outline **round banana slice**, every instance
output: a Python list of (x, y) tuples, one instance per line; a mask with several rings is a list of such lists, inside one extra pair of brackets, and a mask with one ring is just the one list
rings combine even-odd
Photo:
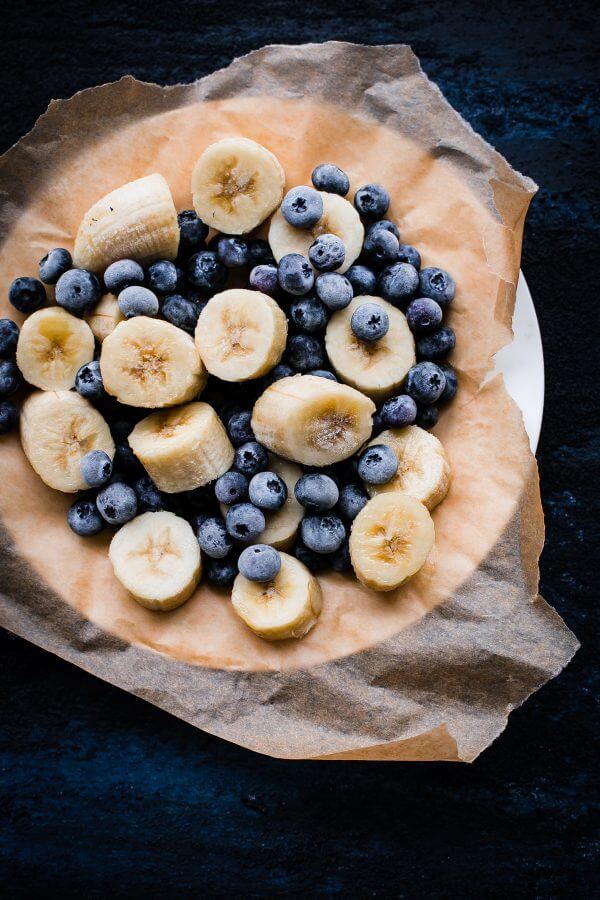
[(119, 307), (115, 296), (109, 293), (104, 295), (96, 306), (89, 312), (85, 315), (85, 319), (89, 326), (96, 340), (100, 343), (113, 331), (119, 323), (126, 320)]
[(375, 405), (369, 398), (347, 385), (310, 375), (299, 375), (281, 379), (268, 387), (258, 399), (253, 409), (252, 426), (256, 439), (274, 453), (305, 465), (324, 466), (349, 458), (370, 436)]
[(247, 138), (226, 138), (208, 146), (195, 164), (192, 175), (193, 205), (202, 221), (218, 231), (236, 235), (250, 232), (264, 221), (281, 203), (285, 180), (284, 170), (275, 155), (261, 145)]
[(366, 586), (376, 591), (389, 591), (396, 588), (419, 571), (425, 562), (433, 546), (435, 535), (433, 521), (425, 506), (412, 496), (396, 493), (378, 494), (366, 504), (353, 522), (349, 544), (351, 560), (357, 578)]
[(126, 184), (112, 191), (96, 202), (84, 215), (77, 233), (73, 254), (74, 266), (102, 273), (112, 262), (126, 258), (133, 258), (144, 265), (158, 259), (176, 259), (179, 242), (179, 230), (176, 211), (168, 184), (162, 175), (152, 174)]
[(50, 307), (36, 311), (26, 319), (22, 327), (17, 346), (16, 359), (18, 366), (27, 382), (44, 390), (68, 390), (74, 386), (77, 372), (80, 367), (94, 358), (94, 338), (90, 327), (83, 321), (59, 307)]
[(115, 447), (109, 427), (103, 417), (85, 398), (72, 391), (42, 392), (37, 391), (30, 395), (23, 405), (20, 420), (20, 434), (23, 450), (31, 465), (45, 484), (54, 489), (69, 493), (88, 488), (80, 472), (80, 459), (92, 450), (104, 450), (112, 460), (115, 452)]
[(323, 200), (323, 216), (312, 229), (299, 229), (292, 226), (286, 221), (280, 209), (273, 216), (270, 225), (268, 238), (273, 254), (278, 262), (284, 256), (291, 253), (298, 253), (308, 258), (308, 251), (315, 238), (324, 233), (336, 234), (344, 242), (345, 252), (344, 263), (336, 270), (343, 274), (360, 255), (364, 238), (364, 229), (358, 213), (351, 203), (338, 195), (325, 192), (319, 192)]
[(137, 602), (148, 609), (167, 611), (182, 605), (193, 593), (201, 577), (201, 553), (194, 531), (187, 521), (168, 511), (144, 513), (125, 524), (113, 537), (109, 549), (109, 556), (116, 577)]
[(287, 316), (272, 298), (260, 292), (244, 289), (229, 289), (212, 297), (200, 315), (195, 332), (195, 343), (201, 358), (209, 373), (225, 381), (234, 382), (246, 381), (264, 375), (279, 362), (285, 349), (287, 337)]
[(159, 489), (167, 493), (173, 493), (195, 489), (217, 478), (231, 467), (235, 454), (223, 424), (212, 407), (202, 402), (193, 402), (175, 409), (156, 412), (143, 419), (135, 426), (128, 439), (131, 448)]
[[(345, 308), (334, 313), (327, 326), (325, 340), (328, 357), (338, 377), (376, 401), (384, 399), (399, 389), (407, 373), (416, 361), (414, 340), (403, 313), (381, 298), (370, 296), (358, 296)], [(389, 319), (389, 330), (382, 339), (369, 343), (359, 340), (351, 330), (351, 319), (354, 311), (365, 302), (377, 304), (387, 311)]]
[(271, 582), (261, 583), (250, 581), (240, 574), (236, 578), (232, 590), (231, 601), (235, 611), (256, 635), (271, 641), (302, 637), (315, 625), (322, 608), (322, 596), (318, 581), (299, 560), (282, 552), (280, 573)]
[(161, 408), (186, 402), (197, 396), (206, 384), (207, 374), (191, 336), (167, 322), (143, 316), (137, 316), (121, 323), (105, 339), (102, 345), (100, 360), (101, 373), (106, 391), (117, 398), (121, 403), (141, 408)]
[(398, 460), (398, 471), (388, 483), (381, 485), (366, 484), (366, 488), (371, 496), (387, 492), (400, 492), (408, 494), (421, 502), (430, 510), (442, 501), (448, 492), (451, 479), (451, 470), (444, 447), (437, 437), (417, 426), (409, 426), (405, 428), (386, 430), (374, 439), (370, 444), (385, 444), (393, 450)]

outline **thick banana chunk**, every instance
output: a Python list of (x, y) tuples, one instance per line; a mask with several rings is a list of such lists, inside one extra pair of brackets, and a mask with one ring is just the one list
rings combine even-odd
[(186, 402), (197, 396), (206, 384), (207, 373), (196, 349), (193, 339), (180, 329), (164, 321), (143, 316), (137, 316), (119, 324), (105, 339), (102, 345), (100, 365), (105, 389), (122, 403), (136, 407), (157, 408), (171, 406)]
[(91, 450), (104, 450), (112, 460), (116, 449), (108, 426), (101, 414), (85, 399), (75, 392), (65, 390), (54, 392), (33, 392), (23, 404), (20, 421), (20, 436), (25, 455), (40, 478), (51, 488), (72, 494), (87, 487), (80, 470), (80, 459)]
[(212, 407), (202, 402), (194, 402), (174, 409), (154, 413), (139, 422), (129, 436), (129, 445), (159, 489), (167, 493), (173, 493), (195, 489), (217, 478), (231, 467), (235, 453), (223, 425)]
[(299, 375), (281, 379), (269, 387), (258, 399), (253, 410), (252, 427), (258, 441), (281, 456), (306, 465), (325, 466), (350, 457), (370, 436), (372, 429), (372, 415), (376, 407), (370, 399), (349, 386), (311, 375)]
[(323, 216), (313, 228), (308, 230), (296, 228), (287, 223), (279, 208), (271, 220), (268, 239), (277, 262), (285, 255), (291, 253), (298, 253), (308, 258), (308, 250), (315, 238), (324, 233), (331, 233), (336, 235), (344, 242), (345, 252), (344, 262), (337, 271), (344, 274), (358, 257), (361, 251), (364, 237), (364, 229), (357, 211), (351, 203), (338, 195), (325, 192), (319, 192), (323, 200)]
[(94, 357), (94, 338), (88, 324), (59, 307), (50, 307), (36, 311), (27, 318), (22, 327), (18, 342), (16, 358), (17, 363), (26, 381), (35, 386), (44, 390), (67, 390), (73, 387), (78, 369)]
[(118, 305), (116, 297), (109, 293), (104, 295), (95, 307), (84, 316), (96, 340), (101, 344), (107, 336), (113, 332), (117, 325), (125, 319)]
[(322, 607), (322, 596), (318, 581), (301, 562), (287, 554), (281, 553), (281, 570), (273, 581), (266, 583), (259, 583), (248, 580), (241, 573), (236, 577), (232, 591), (231, 600), (234, 610), (256, 635), (271, 641), (303, 637), (316, 623)]
[(171, 610), (183, 604), (193, 593), (200, 579), (201, 571), (201, 554), (197, 539), (188, 522), (172, 513), (164, 511), (144, 513), (125, 524), (115, 535), (110, 543), (109, 556), (116, 577), (139, 604), (151, 610)]
[(125, 258), (133, 258), (144, 265), (158, 259), (176, 259), (179, 242), (179, 230), (176, 211), (168, 184), (162, 175), (153, 174), (128, 183), (112, 191), (95, 203), (84, 215), (78, 230), (73, 253), (74, 265), (100, 273), (112, 262)]
[(368, 484), (366, 487), (371, 496), (385, 492), (400, 492), (408, 494), (421, 502), (430, 510), (444, 499), (449, 489), (451, 478), (451, 470), (444, 447), (437, 437), (417, 426), (409, 426), (405, 428), (386, 430), (370, 443), (375, 444), (384, 444), (391, 447), (395, 453), (399, 463), (397, 473), (388, 483), (381, 485)]
[[(384, 399), (399, 389), (408, 371), (416, 362), (414, 339), (403, 313), (381, 298), (370, 296), (358, 296), (352, 300), (349, 306), (333, 314), (326, 328), (326, 349), (331, 363), (338, 377), (377, 401)], [(385, 337), (371, 343), (359, 340), (351, 330), (351, 319), (354, 311), (365, 302), (377, 304), (387, 311), (389, 319), (389, 329)]]
[(229, 289), (212, 297), (200, 315), (195, 333), (195, 343), (201, 358), (209, 373), (229, 382), (239, 382), (256, 378), (265, 374), (278, 363), (285, 349), (287, 337), (287, 316), (272, 298), (260, 292), (246, 289)]
[(282, 200), (285, 177), (283, 168), (273, 153), (254, 141), (244, 138), (226, 138), (208, 146), (196, 162), (192, 175), (193, 205), (202, 221), (219, 231), (231, 234), (245, 234), (257, 227), (275, 210)]
[(359, 513), (353, 523), (349, 544), (351, 560), (357, 578), (366, 586), (376, 591), (389, 591), (398, 587), (417, 572), (424, 564), (433, 546), (435, 535), (433, 522), (429, 513), (424, 505), (409, 495), (393, 493), (384, 493), (372, 498)]

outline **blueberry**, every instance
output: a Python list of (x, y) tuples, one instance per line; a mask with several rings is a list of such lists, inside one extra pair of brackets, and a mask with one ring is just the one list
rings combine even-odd
[(371, 436), (374, 437), (381, 433), (384, 429), (384, 425), (380, 411), (376, 411), (372, 417), (372, 431)]
[(228, 274), (228, 270), (218, 259), (215, 252), (207, 250), (198, 253), (191, 257), (188, 267), (187, 276), (191, 284), (208, 293), (215, 293), (221, 290), (225, 286)]
[(360, 486), (351, 483), (344, 485), (341, 489), (338, 504), (338, 509), (342, 517), (349, 522), (353, 521), (358, 514), (368, 501), (369, 497)]
[(125, 483), (119, 482), (112, 482), (100, 490), (96, 499), (96, 504), (101, 515), (110, 525), (121, 525), (134, 518), (137, 513), (137, 498), (133, 489)]
[(176, 290), (178, 281), (178, 270), (174, 263), (168, 260), (158, 260), (149, 266), (147, 272), (147, 284), (153, 293), (163, 295), (171, 294)]
[(313, 574), (317, 574), (321, 572), (327, 567), (328, 561), (327, 557), (315, 552), (307, 547), (302, 541), (297, 540), (294, 545), (292, 552), (296, 558), (306, 566)]
[(102, 292), (99, 280), (93, 273), (84, 269), (75, 268), (67, 271), (58, 280), (55, 290), (55, 297), (57, 304), (72, 313), (78, 315), (82, 314), (99, 301)]
[(69, 509), (67, 515), (67, 521), (71, 529), (79, 536), (91, 536), (99, 533), (104, 527), (104, 522), (94, 502), (89, 500), (77, 500)]
[(312, 173), (311, 179), (314, 186), (317, 190), (337, 194), (343, 197), (348, 193), (350, 186), (349, 178), (344, 171), (334, 164), (326, 163), (316, 166)]
[(208, 558), (205, 563), (204, 573), (208, 581), (217, 587), (225, 588), (230, 586), (235, 579), (238, 573), (238, 566), (233, 554), (222, 559), (214, 559)]
[(448, 401), (454, 398), (458, 389), (458, 380), (456, 371), (450, 364), (444, 363), (439, 363), (438, 365), (444, 375), (446, 380), (446, 384), (443, 392), (439, 399), (442, 401)]
[(101, 399), (104, 395), (104, 390), (102, 377), (100, 369), (100, 364), (98, 360), (94, 360), (81, 366), (76, 375), (75, 382), (75, 388), (79, 394), (89, 400), (94, 401)]
[(400, 245), (397, 260), (401, 262), (407, 263), (413, 266), (415, 269), (419, 270), (421, 265), (421, 258), (420, 254), (416, 248), (410, 245)]
[(404, 394), (387, 399), (384, 403), (381, 408), (380, 412), (382, 424), (386, 427), (395, 428), (400, 428), (405, 427), (414, 423), (417, 413), (417, 406), (413, 398)]
[(409, 303), (406, 312), (406, 316), (409, 327), (414, 334), (424, 334), (435, 329), (442, 322), (442, 310), (438, 303), (429, 298), (421, 297), (413, 300)]
[(233, 544), (224, 521), (221, 517), (213, 516), (206, 516), (198, 527), (196, 534), (201, 550), (205, 552), (208, 557), (222, 559), (232, 550)]
[(216, 251), (218, 260), (229, 269), (243, 267), (249, 264), (250, 260), (250, 256), (247, 244), (241, 237), (224, 235), (221, 235), (216, 244)]
[(165, 509), (165, 502), (163, 496), (151, 478), (146, 473), (134, 481), (132, 485), (137, 498), (138, 508), (138, 513), (161, 511)]
[(16, 349), (20, 332), (18, 325), (10, 319), (2, 318), (0, 321), (0, 357), (7, 358), (14, 356)]
[(215, 483), (214, 491), (217, 500), (226, 505), (232, 505), (245, 500), (248, 495), (248, 480), (242, 473), (235, 471), (228, 471), (219, 477)]
[(118, 305), (120, 310), (125, 317), (129, 319), (137, 316), (146, 316), (153, 317), (157, 315), (159, 310), (159, 302), (157, 296), (150, 290), (141, 286), (132, 286), (122, 290), (118, 297)]
[(82, 476), (86, 484), (90, 487), (96, 488), (101, 486), (108, 482), (112, 474), (112, 461), (108, 454), (102, 450), (92, 450), (84, 455), (80, 461), (80, 468)]
[(302, 334), (292, 335), (288, 342), (287, 353), (287, 357), (291, 365), (295, 371), (305, 373), (316, 368), (322, 367), (325, 359), (325, 353), (322, 343), (312, 335)]
[(351, 318), (351, 329), (354, 335), (360, 340), (367, 342), (373, 342), (379, 340), (385, 336), (389, 329), (389, 317), (386, 311), (378, 304), (370, 302), (366, 302), (359, 305), (354, 311)]
[(325, 233), (318, 236), (311, 245), (308, 252), (309, 260), (316, 269), (323, 272), (331, 272), (337, 269), (343, 264), (345, 257), (345, 248), (343, 242), (337, 235), (329, 233)]
[(323, 378), (337, 382), (338, 380), (333, 372), (327, 370), (321, 369), (316, 369), (306, 373), (308, 374), (317, 377)]
[(270, 296), (274, 296), (278, 293), (279, 289), (278, 271), (276, 266), (271, 264), (258, 264), (250, 271), (249, 278), (249, 283), (251, 288), (262, 292)]
[(361, 217), (366, 221), (373, 222), (383, 217), (389, 208), (390, 202), (390, 195), (382, 186), (375, 184), (369, 184), (360, 188), (356, 193), (354, 199), (354, 204)]
[(276, 473), (269, 471), (264, 471), (256, 474), (251, 480), (249, 486), (249, 500), (256, 506), (261, 509), (269, 511), (274, 511), (279, 509), (285, 504), (288, 494), (286, 483)]
[(275, 382), (284, 378), (292, 376), (297, 373), (290, 366), (284, 363), (280, 363), (272, 369), (264, 379), (263, 382), (264, 386), (267, 387)]
[(379, 485), (388, 483), (396, 473), (398, 469), (398, 460), (395, 453), (389, 446), (382, 444), (378, 444), (370, 447), (360, 455), (358, 465), (358, 473), (361, 479), (366, 483)]
[(436, 300), (442, 308), (447, 307), (454, 298), (456, 288), (454, 280), (446, 271), (436, 267), (428, 267), (421, 270), (419, 274), (419, 286), (421, 295)]
[(419, 284), (419, 276), (417, 271), (412, 265), (405, 263), (394, 263), (383, 270), (378, 279), (378, 287), (382, 297), (397, 305), (412, 298)]
[(8, 433), (16, 424), (19, 418), (19, 409), (16, 404), (9, 400), (0, 401), (0, 435)]
[(305, 517), (301, 522), (300, 531), (302, 540), (305, 546), (317, 553), (324, 554), (332, 553), (339, 549), (346, 537), (346, 532), (344, 524), (338, 516), (329, 514), (330, 515), (314, 515)]
[(136, 261), (129, 259), (123, 259), (110, 264), (104, 272), (103, 280), (107, 291), (116, 295), (126, 288), (135, 285), (142, 285), (144, 281), (144, 272), (142, 266)]
[(348, 540), (344, 540), (340, 548), (331, 555), (329, 561), (332, 569), (341, 574), (352, 571), (352, 566), (349, 548), (349, 544)]
[(266, 523), (264, 515), (262, 511), (250, 503), (241, 503), (233, 506), (228, 510), (226, 517), (226, 525), (228, 533), (234, 538), (240, 541), (246, 542), (250, 542), (254, 540), (264, 531)]
[(127, 441), (124, 441), (115, 443), (115, 452), (114, 461), (116, 466), (121, 470), (131, 473), (137, 474), (141, 470), (141, 465)]
[(254, 267), (260, 265), (274, 263), (274, 258), (269, 244), (266, 240), (258, 238), (251, 238), (247, 242), (249, 257), (249, 264)]
[(12, 395), (19, 389), (23, 382), (23, 378), (17, 365), (13, 360), (2, 359), (0, 362), (0, 398), (4, 399)]
[(434, 427), (437, 423), (439, 419), (439, 411), (437, 407), (433, 405), (420, 407), (416, 418), (416, 424), (422, 428), (428, 430)]
[(281, 206), (282, 215), (289, 224), (296, 228), (309, 229), (316, 225), (323, 215), (323, 199), (317, 191), (307, 186), (299, 186), (290, 190), (283, 199)]
[(278, 278), (281, 288), (288, 293), (295, 295), (301, 295), (305, 294), (313, 287), (314, 281), (314, 273), (312, 268), (308, 261), (302, 255), (295, 253), (284, 255), (279, 262), (278, 269)]
[(179, 244), (179, 256), (189, 256), (204, 249), (204, 244), (209, 232), (209, 228), (199, 218), (194, 210), (186, 210), (179, 213), (177, 217), (180, 235)]
[(369, 226), (367, 230), (367, 235), (372, 234), (380, 230), (384, 230), (392, 234), (400, 243), (400, 233), (398, 227), (390, 219), (380, 219)]
[(300, 330), (307, 333), (311, 333), (322, 331), (325, 327), (327, 323), (327, 310), (323, 303), (315, 296), (310, 295), (305, 297), (301, 297), (293, 301), (289, 309), (289, 317), (294, 325)]
[(399, 248), (399, 243), (394, 234), (384, 228), (373, 228), (368, 231), (364, 241), (363, 248), (364, 254), (373, 264), (381, 266), (389, 264), (397, 260)]
[(20, 312), (27, 315), (41, 308), (46, 303), (46, 294), (44, 286), (41, 282), (36, 279), (29, 277), (19, 277), (13, 281), (9, 289), (9, 302)]
[(417, 341), (417, 354), (420, 359), (431, 360), (443, 360), (451, 353), (455, 346), (456, 342), (456, 338), (453, 329), (445, 325)]
[(331, 477), (320, 473), (309, 473), (301, 477), (296, 483), (294, 490), (295, 497), (302, 506), (312, 511), (324, 511), (333, 508), (339, 500), (339, 490), (337, 484)]
[(241, 574), (250, 581), (259, 582), (268, 582), (274, 580), (281, 568), (281, 556), (275, 548), (264, 544), (257, 544), (246, 548), (240, 555), (238, 561), (238, 567)]
[(233, 465), (235, 469), (250, 478), (259, 472), (266, 470), (268, 463), (268, 455), (267, 451), (262, 445), (255, 441), (249, 441), (236, 448)]
[(252, 410), (244, 410), (235, 413), (230, 417), (227, 426), (227, 431), (230, 439), (235, 448), (243, 444), (255, 441), (255, 436), (251, 426)]
[(72, 257), (68, 250), (61, 248), (55, 248), (48, 253), (39, 261), (39, 272), (40, 280), (46, 284), (51, 285), (56, 284), (61, 275), (70, 269), (72, 262)]
[(344, 308), (348, 306), (352, 299), (354, 294), (352, 285), (346, 276), (336, 273), (325, 273), (319, 275), (316, 280), (315, 285), (316, 294), (323, 303), (331, 310), (336, 310)]
[(199, 307), (192, 301), (178, 294), (173, 294), (165, 299), (162, 309), (162, 315), (166, 321), (189, 333), (193, 333), (197, 324), (200, 313)]
[(445, 377), (443, 372), (438, 366), (431, 362), (420, 362), (409, 370), (406, 379), (405, 391), (418, 403), (425, 404), (435, 403), (441, 396), (445, 388)]
[(377, 276), (372, 270), (365, 266), (360, 264), (355, 264), (349, 268), (346, 274), (346, 278), (351, 284), (354, 296), (370, 296), (375, 293), (377, 281)]

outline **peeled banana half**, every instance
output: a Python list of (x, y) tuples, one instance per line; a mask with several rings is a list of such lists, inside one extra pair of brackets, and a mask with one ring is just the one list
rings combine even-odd
[(367, 484), (366, 488), (371, 496), (388, 492), (400, 492), (408, 494), (420, 501), (431, 510), (444, 499), (449, 490), (451, 478), (451, 471), (445, 448), (436, 436), (414, 424), (405, 428), (385, 430), (370, 443), (388, 445), (394, 452), (398, 460), (398, 468), (396, 474), (388, 483), (381, 485)]
[(48, 307), (35, 312), (26, 319), (22, 327), (17, 346), (16, 361), (24, 377), (30, 384), (47, 391), (67, 390), (73, 387), (78, 368), (94, 359), (94, 336), (88, 324), (59, 307)]

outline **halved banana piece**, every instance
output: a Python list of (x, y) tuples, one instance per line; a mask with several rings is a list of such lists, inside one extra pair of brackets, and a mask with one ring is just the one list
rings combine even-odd
[(212, 297), (200, 315), (195, 332), (195, 343), (201, 358), (209, 373), (227, 382), (239, 382), (256, 378), (265, 374), (278, 363), (285, 349), (287, 337), (287, 319), (285, 313), (272, 298), (260, 292), (246, 289), (229, 289)]
[(101, 372), (105, 389), (122, 403), (136, 407), (151, 408), (167, 407), (186, 402), (196, 397), (204, 387), (208, 376), (191, 336), (168, 322), (144, 316), (137, 316), (119, 324), (103, 341), (100, 359)]
[(78, 369), (94, 357), (94, 338), (90, 327), (83, 321), (59, 307), (50, 307), (36, 311), (25, 320), (19, 336), (16, 355), (17, 364), (27, 382), (46, 391), (67, 390), (73, 387)]
[(145, 512), (122, 526), (112, 539), (109, 550), (109, 556), (116, 577), (138, 603), (151, 610), (171, 610), (183, 604), (195, 590), (201, 575), (201, 553), (194, 531), (187, 521), (169, 511)]
[(285, 180), (284, 170), (275, 155), (261, 145), (250, 139), (237, 137), (223, 139), (207, 147), (195, 164), (192, 175), (193, 205), (201, 220), (216, 230), (230, 234), (246, 234), (262, 223), (281, 203)]
[(256, 402), (253, 410), (252, 427), (257, 440), (276, 454), (306, 465), (325, 466), (350, 457), (370, 436), (375, 405), (369, 398), (347, 385), (310, 375), (300, 375), (284, 378), (269, 386)]
[(96, 340), (100, 343), (113, 331), (119, 323), (126, 320), (118, 305), (116, 297), (112, 294), (106, 293), (94, 308), (85, 315), (85, 319), (89, 326)]
[(451, 470), (444, 447), (437, 437), (418, 426), (413, 425), (404, 428), (386, 430), (374, 439), (370, 444), (385, 444), (393, 450), (398, 460), (398, 471), (388, 483), (381, 485), (366, 484), (366, 488), (371, 496), (387, 492), (400, 492), (408, 494), (421, 502), (430, 510), (444, 499), (449, 489), (451, 478)]
[[(408, 371), (416, 362), (414, 339), (402, 312), (381, 298), (370, 296), (358, 296), (345, 308), (334, 313), (327, 326), (325, 339), (327, 354), (338, 377), (377, 401), (384, 399), (399, 389)], [(351, 319), (354, 311), (365, 302), (377, 304), (385, 310), (389, 318), (389, 330), (382, 339), (369, 343), (359, 340), (351, 330)]]
[(308, 258), (308, 251), (315, 238), (324, 233), (331, 233), (336, 235), (344, 242), (345, 252), (344, 262), (337, 271), (344, 274), (358, 257), (361, 251), (364, 238), (364, 229), (358, 213), (351, 203), (338, 195), (326, 192), (319, 192), (323, 201), (323, 216), (312, 229), (299, 229), (292, 226), (285, 220), (280, 208), (273, 216), (270, 225), (268, 239), (273, 253), (277, 261), (289, 253), (298, 253)]
[(351, 560), (357, 578), (366, 586), (376, 591), (389, 591), (398, 587), (417, 572), (424, 564), (434, 544), (435, 535), (433, 522), (429, 513), (424, 505), (409, 495), (397, 493), (378, 494), (365, 505), (353, 522), (349, 544)]
[(54, 489), (69, 493), (88, 488), (80, 472), (80, 459), (91, 450), (104, 450), (112, 460), (115, 452), (115, 447), (109, 427), (100, 413), (84, 398), (77, 393), (66, 391), (37, 391), (30, 395), (23, 405), (20, 420), (20, 434), (23, 450), (33, 468), (45, 484)]
[(125, 258), (133, 258), (144, 265), (158, 259), (176, 259), (179, 242), (179, 230), (174, 202), (167, 182), (161, 174), (152, 174), (126, 184), (112, 191), (96, 202), (84, 215), (77, 233), (73, 254), (74, 265), (100, 273), (112, 262)]
[(234, 449), (230, 442), (223, 424), (212, 407), (202, 402), (194, 402), (174, 409), (157, 412), (143, 419), (135, 426), (128, 439), (131, 448), (159, 489), (167, 493), (173, 493), (195, 489), (217, 478), (232, 466), (234, 455)]
[(322, 607), (322, 596), (318, 581), (300, 561), (285, 553), (281, 553), (281, 568), (277, 576), (271, 582), (261, 583), (250, 581), (240, 574), (236, 578), (233, 585), (231, 600), (234, 610), (256, 635), (271, 641), (303, 637), (316, 623)]

